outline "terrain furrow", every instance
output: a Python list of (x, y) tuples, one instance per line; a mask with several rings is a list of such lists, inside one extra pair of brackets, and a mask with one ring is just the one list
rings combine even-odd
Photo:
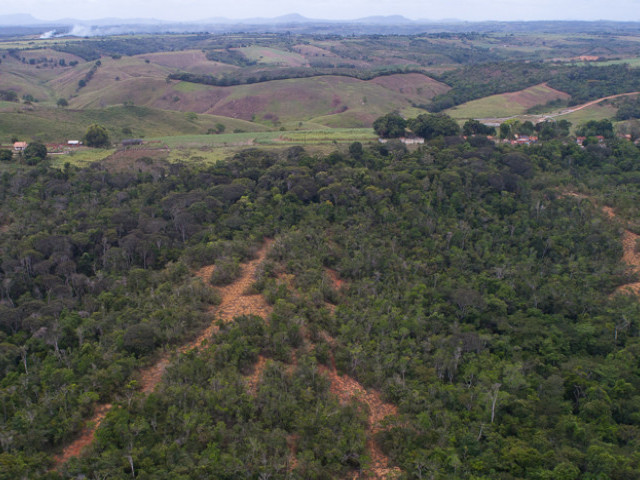
[[(210, 307), (210, 313), (213, 317), (209, 326), (194, 340), (180, 347), (176, 352), (183, 353), (198, 347), (213, 334), (218, 330), (217, 321), (230, 322), (237, 316), (247, 314), (259, 315), (264, 318), (270, 313), (271, 307), (267, 304), (262, 295), (249, 295), (245, 294), (253, 282), (258, 266), (266, 257), (267, 252), (271, 244), (271, 240), (266, 240), (254, 259), (243, 265), (241, 275), (238, 279), (231, 284), (218, 289), (221, 297), (220, 305)], [(80, 454), (84, 448), (92, 443), (96, 430), (111, 408), (111, 404), (102, 404), (95, 407), (93, 418), (88, 421), (80, 436), (64, 448), (61, 454), (54, 458), (54, 469), (58, 469), (71, 458)], [(170, 355), (166, 352), (154, 364), (139, 371), (138, 382), (142, 393), (147, 394), (153, 391), (160, 382), (165, 371), (170, 362)], [(208, 266), (198, 270), (197, 275), (207, 284), (215, 266)]]

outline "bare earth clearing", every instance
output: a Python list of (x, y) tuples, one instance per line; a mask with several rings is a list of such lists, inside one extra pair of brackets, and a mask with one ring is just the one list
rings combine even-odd
[[(356, 478), (382, 479), (399, 475), (401, 471), (396, 467), (390, 467), (389, 460), (374, 442), (373, 437), (381, 428), (381, 422), (388, 416), (397, 415), (397, 407), (383, 401), (379, 392), (365, 388), (354, 379), (346, 375), (339, 375), (331, 356), (331, 367), (320, 366), (319, 370), (326, 375), (331, 384), (330, 390), (342, 403), (354, 399), (368, 406), (367, 448), (371, 459), (370, 468), (361, 474), (356, 474)], [(247, 295), (246, 293), (254, 280), (256, 271), (259, 265), (265, 258), (272, 241), (268, 239), (257, 253), (256, 259), (242, 265), (242, 273), (239, 279), (227, 286), (220, 288), (221, 302), (218, 306), (210, 306), (212, 322), (196, 339), (180, 347), (176, 352), (183, 353), (198, 347), (218, 331), (217, 321), (229, 322), (239, 315), (250, 314), (257, 315), (266, 320), (272, 309), (266, 302), (262, 295)], [(65, 447), (60, 455), (55, 458), (55, 469), (59, 468), (71, 458), (80, 454), (84, 448), (92, 443), (96, 430), (112, 407), (111, 403), (97, 406), (93, 417), (87, 421), (85, 428), (77, 439)], [(147, 394), (153, 391), (160, 382), (165, 371), (170, 362), (170, 353), (165, 353), (155, 363), (139, 372), (138, 381), (142, 393)], [(260, 356), (252, 373), (245, 378), (248, 392), (254, 396), (267, 363), (266, 357)], [(207, 285), (215, 266), (205, 266), (195, 273)], [(338, 291), (345, 286), (336, 271), (330, 270), (326, 273), (331, 279), (333, 287)], [(290, 437), (288, 442), (291, 453), (291, 467), (295, 468), (296, 440), (295, 435)], [(335, 346), (335, 340), (325, 334), (325, 339), (330, 345)], [(295, 352), (293, 362), (295, 368)]]
[[(266, 241), (262, 248), (257, 252), (257, 258), (243, 265), (241, 277), (230, 285), (218, 289), (222, 300), (220, 305), (211, 307), (210, 312), (213, 316), (211, 324), (194, 340), (179, 348), (178, 352), (182, 353), (198, 347), (213, 334), (218, 330), (217, 321), (230, 322), (236, 316), (247, 314), (253, 314), (265, 317), (269, 314), (271, 309), (261, 295), (245, 295), (245, 292), (254, 280), (255, 273), (258, 266), (265, 258), (271, 241)], [(55, 457), (55, 469), (59, 468), (71, 458), (80, 454), (84, 447), (92, 443), (96, 429), (111, 408), (110, 404), (97, 405), (93, 416), (87, 423), (86, 427), (77, 439), (65, 447), (60, 455)], [(141, 392), (147, 394), (153, 391), (160, 381), (170, 361), (169, 353), (165, 353), (152, 365), (140, 371), (138, 381)], [(207, 284), (214, 267), (210, 266), (201, 269), (197, 274)]]
[[(636, 252), (636, 244), (640, 236), (625, 228), (622, 236), (623, 252), (623, 260), (630, 268), (633, 273), (640, 273), (640, 252)], [(629, 284), (623, 285), (617, 288), (615, 293), (622, 293), (640, 295), (640, 282), (635, 282)], [(612, 207), (603, 206), (602, 211), (606, 214), (609, 219), (614, 220), (618, 219)], [(584, 194), (573, 192), (567, 192), (562, 195), (582, 199), (590, 200), (590, 197)]]

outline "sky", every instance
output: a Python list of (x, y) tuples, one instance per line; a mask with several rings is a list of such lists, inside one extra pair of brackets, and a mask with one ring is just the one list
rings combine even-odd
[(497, 20), (503, 21), (522, 20), (603, 20), (640, 21), (640, 0), (421, 0), (241, 0), (227, 1), (215, 0), (0, 0), (0, 15), (27, 13), (41, 20), (53, 20), (63, 18), (75, 18), (83, 20), (109, 17), (122, 18), (150, 18), (175, 21), (195, 21), (214, 17), (239, 18), (265, 17), (269, 18), (292, 13), (297, 13), (310, 18), (327, 19), (352, 19), (375, 15), (402, 15), (411, 19), (428, 19), (432, 20), (453, 19), (472, 21)]

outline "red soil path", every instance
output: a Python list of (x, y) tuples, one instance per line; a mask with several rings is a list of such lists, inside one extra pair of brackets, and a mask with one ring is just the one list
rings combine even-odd
[[(636, 244), (640, 236), (625, 228), (622, 236), (623, 252), (623, 260), (630, 268), (633, 273), (640, 273), (640, 252), (636, 252)], [(623, 285), (617, 288), (614, 294), (621, 293), (640, 295), (640, 282), (635, 282), (629, 284)], [(616, 219), (615, 211), (610, 206), (603, 206), (602, 211), (606, 214), (609, 219), (614, 220)], [(574, 192), (566, 192), (562, 195), (582, 199), (590, 199), (587, 195)]]
[(335, 290), (340, 290), (345, 284), (345, 280), (341, 279), (337, 271), (330, 269), (325, 269), (325, 270), (330, 279), (331, 279), (332, 285)]
[[(381, 423), (386, 417), (397, 415), (397, 407), (383, 401), (379, 392), (372, 389), (367, 389), (354, 379), (346, 375), (339, 375), (336, 369), (333, 357), (331, 355), (331, 367), (320, 365), (319, 370), (325, 374), (331, 382), (330, 391), (344, 403), (354, 399), (368, 406), (367, 448), (371, 459), (370, 468), (354, 478), (373, 479), (379, 479), (394, 478), (400, 475), (401, 471), (398, 467), (391, 467), (388, 457), (383, 453), (374, 441), (373, 436), (382, 429)], [(326, 333), (322, 332), (323, 339), (331, 346), (335, 345), (335, 340)]]
[[(629, 230), (625, 229), (622, 236), (623, 252), (623, 260), (630, 268), (633, 273), (640, 273), (640, 253), (636, 251), (636, 244), (638, 239), (640, 239), (640, 235), (636, 234)], [(637, 295), (640, 295), (640, 282), (636, 282), (624, 285), (617, 288), (615, 293), (629, 293)], [(605, 214), (612, 220), (616, 218), (616, 215), (614, 211), (611, 207), (605, 206), (601, 208)]]
[[(259, 315), (264, 318), (271, 312), (271, 308), (261, 295), (246, 295), (245, 293), (254, 281), (256, 271), (259, 265), (265, 258), (272, 241), (268, 239), (257, 253), (257, 258), (242, 266), (242, 272), (240, 278), (228, 286), (220, 288), (221, 302), (218, 306), (212, 306), (209, 312), (215, 316), (212, 323), (194, 340), (177, 349), (180, 354), (198, 347), (213, 334), (218, 330), (217, 321), (230, 322), (236, 316), (247, 314)], [(62, 453), (54, 458), (54, 469), (58, 469), (68, 461), (71, 457), (78, 456), (84, 448), (93, 442), (95, 431), (111, 408), (111, 404), (102, 404), (95, 407), (94, 415), (87, 423), (79, 437), (63, 449)], [(139, 372), (138, 381), (142, 393), (147, 394), (153, 391), (160, 381), (170, 361), (169, 353), (164, 353), (155, 363)], [(214, 266), (207, 266), (198, 271), (197, 274), (207, 285)]]
[(267, 359), (260, 355), (258, 358), (258, 360), (254, 366), (253, 372), (245, 377), (246, 386), (248, 391), (250, 395), (255, 396), (257, 392), (257, 388), (267, 363)]

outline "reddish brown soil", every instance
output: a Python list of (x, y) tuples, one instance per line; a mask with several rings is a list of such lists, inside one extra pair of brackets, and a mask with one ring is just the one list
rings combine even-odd
[(290, 454), (289, 455), (289, 472), (297, 467), (297, 446), (299, 438), (297, 434), (290, 434), (287, 438), (287, 445), (289, 449)]
[[(400, 474), (401, 470), (396, 467), (391, 467), (388, 457), (383, 453), (375, 442), (373, 436), (382, 429), (381, 423), (386, 417), (397, 415), (397, 407), (383, 401), (378, 391), (364, 388), (359, 382), (347, 375), (338, 375), (332, 356), (331, 361), (331, 367), (320, 365), (319, 370), (325, 374), (330, 381), (330, 391), (343, 403), (354, 399), (367, 405), (368, 411), (367, 448), (372, 461), (370, 467), (359, 475), (359, 478), (372, 479), (379, 479), (394, 478)], [(331, 346), (335, 346), (335, 340), (323, 331), (320, 336)]]
[[(622, 240), (623, 246), (623, 261), (629, 265), (634, 273), (640, 273), (640, 254), (636, 250), (636, 243), (640, 236), (628, 230), (625, 230)], [(616, 293), (631, 293), (636, 295), (640, 295), (640, 282), (636, 282), (630, 284), (624, 285), (616, 289)]]
[[(261, 295), (246, 295), (245, 293), (254, 281), (257, 267), (265, 258), (272, 241), (268, 239), (257, 253), (257, 258), (242, 266), (242, 273), (239, 279), (229, 285), (219, 289), (222, 299), (220, 305), (211, 308), (211, 312), (214, 316), (212, 323), (194, 340), (179, 348), (178, 352), (182, 353), (198, 347), (218, 329), (217, 322), (220, 318), (224, 322), (232, 321), (235, 316), (246, 314), (260, 315), (264, 318), (271, 312), (271, 308)], [(96, 429), (111, 408), (111, 404), (103, 404), (96, 407), (94, 414), (79, 437), (64, 448), (62, 453), (54, 458), (54, 470), (63, 465), (72, 457), (79, 455), (86, 446), (92, 443)], [(138, 376), (141, 392), (147, 394), (153, 391), (159, 383), (170, 361), (169, 356), (166, 352), (152, 365), (140, 371)], [(204, 267), (196, 273), (207, 285), (214, 266)]]
[(258, 360), (254, 366), (253, 372), (249, 375), (245, 377), (246, 386), (248, 391), (250, 395), (255, 396), (257, 392), (257, 388), (267, 363), (267, 359), (263, 356), (259, 356)]
[[(629, 230), (625, 229), (622, 236), (623, 252), (623, 260), (630, 268), (633, 273), (640, 273), (640, 253), (636, 251), (636, 245), (640, 235), (634, 233)], [(623, 285), (617, 288), (614, 294), (621, 293), (640, 295), (640, 282), (635, 282), (629, 284)], [(616, 214), (612, 207), (607, 206), (603, 206), (602, 210), (610, 220), (616, 220)], [(562, 195), (583, 199), (589, 199), (586, 195), (574, 192), (566, 192)]]
[(111, 408), (111, 404), (102, 404), (95, 408), (93, 417), (88, 422), (78, 438), (71, 444), (64, 449), (61, 455), (55, 456), (54, 460), (56, 467), (64, 464), (72, 457), (78, 456), (84, 448), (93, 442), (95, 429), (97, 429), (105, 417), (107, 413)]
[(381, 423), (384, 418), (397, 414), (397, 408), (393, 405), (383, 402), (380, 393), (374, 390), (366, 389), (354, 379), (346, 375), (339, 375), (334, 367), (327, 367), (322, 365), (318, 368), (327, 376), (331, 384), (330, 391), (339, 398), (341, 402), (347, 402), (354, 399), (367, 405), (369, 410), (367, 436), (367, 446), (371, 460), (370, 468), (362, 474), (361, 478), (383, 479), (390, 475), (400, 474), (400, 470), (396, 467), (390, 467), (388, 457), (382, 452), (373, 439), (373, 435), (381, 430)]
[(339, 277), (339, 276), (338, 272), (332, 269), (325, 269), (326, 274), (328, 275), (332, 282), (332, 286), (335, 290), (339, 290), (345, 286), (345, 281)]

